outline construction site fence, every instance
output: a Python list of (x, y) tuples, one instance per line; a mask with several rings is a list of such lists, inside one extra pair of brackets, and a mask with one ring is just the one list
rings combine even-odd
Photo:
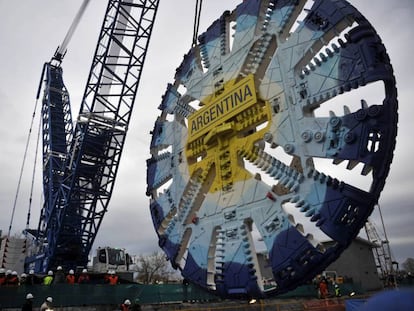
[[(30, 293), (34, 296), (34, 306), (39, 306), (48, 296), (53, 297), (54, 307), (83, 306), (110, 305), (118, 305), (126, 299), (130, 300), (135, 304), (145, 305), (152, 304), (170, 304), (170, 305), (186, 303), (205, 303), (211, 306), (215, 303), (220, 303), (223, 301), (219, 297), (198, 287), (191, 284), (187, 285), (177, 284), (147, 285), (146, 284), (121, 284), (117, 285), (97, 284), (53, 284), (49, 286), (41, 285), (24, 285), (13, 287), (0, 286), (0, 308), (19, 308), (23, 303), (27, 294)], [(284, 299), (301, 298), (317, 298), (316, 288), (311, 285), (298, 287), (296, 290), (283, 295), (277, 296), (279, 302)], [(261, 305), (248, 305), (246, 301), (245, 306), (246, 310), (264, 310), (266, 309), (256, 309)], [(265, 310), (277, 310), (281, 311), (297, 309), (284, 309), (281, 307)], [(228, 311), (235, 310), (240, 311), (244, 309), (239, 305), (234, 309), (228, 309)], [(214, 310), (210, 308), (206, 310)]]

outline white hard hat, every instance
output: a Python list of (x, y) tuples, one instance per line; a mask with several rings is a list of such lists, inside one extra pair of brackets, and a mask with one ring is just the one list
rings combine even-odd
[(59, 266), (58, 265), (57, 270), (62, 270), (62, 266)]
[(29, 274), (34, 274), (34, 270), (32, 268), (29, 272)]
[(13, 275), (17, 276), (18, 275), (17, 271), (13, 271), (12, 274)]
[(53, 302), (53, 301), (52, 297), (47, 297), (46, 300), (47, 301), (51, 303)]
[(0, 274), (4, 274), (5, 273), (5, 269), (4, 268), (0, 268)]
[(30, 293), (29, 292), (26, 296), (26, 299), (32, 299), (35, 297)]
[(6, 273), (8, 275), (9, 275), (13, 272), (11, 270), (7, 270)]
[(48, 273), (48, 275), (51, 275), (49, 276), (53, 275), (53, 271), (49, 270)]
[(87, 273), (88, 272), (87, 269), (83, 269), (82, 272), (83, 273)]
[(74, 274), (74, 270), (70, 269), (72, 270), (69, 270), (69, 274)]
[(131, 301), (128, 299), (127, 298), (124, 302), (125, 305), (131, 305)]
[(24, 273), (22, 273), (21, 276), (21, 278), (26, 278), (28, 276)]

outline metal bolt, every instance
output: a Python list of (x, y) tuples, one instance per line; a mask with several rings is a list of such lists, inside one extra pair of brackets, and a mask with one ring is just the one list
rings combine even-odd
[(355, 118), (359, 121), (360, 121), (364, 120), (367, 116), (367, 114), (365, 110), (361, 109), (357, 111), (355, 115)]
[(368, 111), (368, 115), (372, 117), (373, 117), (377, 116), (380, 112), (380, 107), (376, 105), (369, 107)]
[(316, 142), (320, 143), (324, 141), (324, 134), (321, 132), (319, 131), (314, 134), (314, 138)]
[(268, 132), (264, 134), (264, 137), (263, 137), (265, 141), (269, 143), (272, 142), (273, 136), (271, 133)]
[(291, 144), (286, 144), (284, 147), (284, 151), (289, 154), (293, 153), (294, 149), (294, 146)]
[(330, 123), (333, 128), (337, 128), (339, 127), (341, 123), (341, 119), (337, 117), (332, 117), (329, 122), (330, 122)]
[(301, 138), (302, 138), (305, 143), (306, 141), (306, 143), (311, 141), (312, 139), (312, 132), (310, 131), (305, 131), (301, 134)]
[(354, 133), (352, 132), (348, 132), (346, 135), (345, 133), (344, 140), (347, 144), (350, 144), (355, 141), (355, 137), (356, 138)]

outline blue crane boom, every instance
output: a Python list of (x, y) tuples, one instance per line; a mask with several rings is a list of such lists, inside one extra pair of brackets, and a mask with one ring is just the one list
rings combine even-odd
[(76, 124), (73, 129), (69, 97), (62, 78), (61, 57), (54, 57), (50, 62), (45, 64), (42, 76), (44, 82), (43, 103), (42, 107), (43, 129), (44, 192), (45, 198), (37, 230), (27, 230), (35, 239), (36, 251), (25, 260), (25, 270), (33, 269), (37, 272), (45, 272), (59, 265), (69, 268), (87, 265), (89, 253), (109, 204), (135, 100), (145, 58), (158, 6), (159, 0), (109, 0)]

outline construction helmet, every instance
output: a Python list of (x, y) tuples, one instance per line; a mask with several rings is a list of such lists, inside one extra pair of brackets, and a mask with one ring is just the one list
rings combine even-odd
[(24, 273), (22, 273), (21, 276), (21, 278), (26, 278), (28, 276)]
[(12, 274), (12, 271), (11, 270), (7, 270), (6, 273), (6, 275), (8, 275)]
[(57, 268), (58, 272), (60, 270), (62, 270), (62, 266), (58, 266)]
[(70, 269), (72, 270), (69, 270), (69, 274), (73, 275), (74, 274), (74, 270)]
[(53, 271), (49, 270), (48, 273), (49, 276), (52, 276), (53, 275)]
[(131, 301), (128, 299), (127, 298), (124, 302), (125, 305), (131, 305)]
[(5, 269), (4, 268), (0, 268), (0, 274), (5, 274)]
[(34, 274), (34, 270), (32, 268), (29, 272), (30, 275)]
[(13, 271), (12, 274), (12, 275), (17, 276), (18, 275), (17, 271)]
[(51, 297), (47, 297), (46, 300), (47, 301), (51, 303), (53, 302), (53, 298)]
[(26, 296), (26, 299), (32, 299), (35, 297), (30, 293), (29, 292)]
[(88, 272), (87, 269), (83, 269), (82, 272), (83, 273), (87, 273)]

